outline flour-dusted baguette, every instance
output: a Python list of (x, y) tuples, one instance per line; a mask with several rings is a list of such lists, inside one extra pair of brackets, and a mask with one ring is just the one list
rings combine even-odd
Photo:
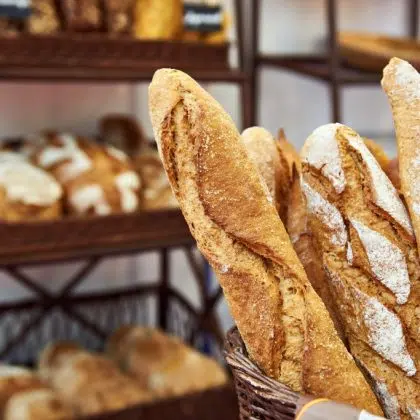
[(309, 220), (306, 204), (306, 200), (300, 184), (300, 175), (295, 168), (294, 172), (292, 186), (288, 198), (286, 228), (294, 248), (306, 272), (307, 276), (313, 287), (324, 303), (334, 323), (336, 329), (342, 339), (344, 338), (343, 326), (337, 314), (334, 299), (328, 284), (328, 280), (322, 264), (322, 255), (317, 248), (309, 228)]
[(245, 146), (249, 156), (258, 169), (265, 183), (282, 220), (285, 220), (287, 209), (287, 198), (290, 187), (290, 179), (288, 163), (279, 152), (276, 142), (270, 132), (263, 128), (259, 127), (252, 127), (243, 131), (241, 138)]
[(420, 115), (420, 74), (407, 62), (397, 58), (393, 58), (384, 70), (382, 82), (383, 88), (388, 96), (392, 109), (397, 139), (401, 190), (408, 207), (416, 236), (418, 249), (420, 250), (420, 145), (419, 135)]
[(412, 228), (408, 214), (396, 190), (362, 140), (352, 129), (338, 124), (329, 124), (316, 129), (307, 140), (302, 150), (302, 187), (306, 196), (311, 229), (323, 254), (323, 261), (353, 355), (365, 369), (375, 386), (376, 391), (386, 413), (392, 419), (419, 419), (420, 410), (420, 376), (418, 372), (420, 357), (420, 299), (419, 264)]
[(200, 249), (212, 266), (222, 286), (229, 305), (251, 358), (269, 375), (296, 390), (326, 397), (349, 403), (376, 413), (381, 412), (375, 397), (355, 363), (338, 337), (324, 305), (310, 285), (272, 202), (257, 170), (249, 158), (234, 123), (219, 104), (192, 79), (180, 71), (164, 69), (156, 72), (149, 89), (149, 106), (152, 123), (165, 169), (181, 208)]

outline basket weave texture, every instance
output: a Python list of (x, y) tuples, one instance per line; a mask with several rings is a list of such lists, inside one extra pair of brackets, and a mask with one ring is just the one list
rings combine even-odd
[(240, 420), (251, 419), (274, 420), (287, 420), (295, 418), (296, 405), (300, 395), (292, 391), (287, 387), (272, 379), (265, 376), (257, 366), (249, 359), (243, 342), (237, 329), (235, 328), (227, 332), (227, 338), (225, 344), (225, 359), (233, 374), (238, 400), (240, 416)]

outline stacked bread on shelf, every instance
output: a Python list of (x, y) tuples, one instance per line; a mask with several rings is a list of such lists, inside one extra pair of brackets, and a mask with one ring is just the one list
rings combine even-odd
[[(0, 35), (15, 36), (24, 33), (39, 35), (49, 35), (64, 32), (70, 33), (87, 32), (107, 33), (111, 36), (131, 36), (135, 38), (149, 40), (180, 40), (205, 42), (211, 44), (223, 43), (227, 41), (227, 31), (229, 27), (229, 16), (225, 11), (221, 25), (221, 30), (214, 32), (195, 32), (194, 36), (184, 28), (183, 21), (184, 0), (31, 0), (31, 12), (28, 19), (22, 20), (0, 17)], [(195, 4), (214, 6), (222, 1), (196, 0)]]
[(93, 139), (68, 133), (49, 131), (15, 140), (4, 140), (0, 149), (0, 220), (15, 221), (51, 220), (67, 215), (107, 215), (117, 213), (129, 213), (145, 210), (153, 210), (178, 207), (157, 152), (145, 139), (140, 126), (134, 119), (119, 115), (108, 115), (100, 121), (99, 143)]
[(277, 145), (270, 133), (260, 128), (248, 129), (240, 136), (230, 118), (216, 101), (186, 74), (175, 70), (165, 69), (157, 71), (149, 88), (149, 110), (162, 161), (174, 192), (199, 248), (211, 264), (223, 288), (228, 303), (251, 359), (269, 376), (297, 391), (346, 403), (393, 420), (420, 419), (420, 266), (416, 238), (420, 241), (420, 157), (418, 122), (420, 107), (420, 77), (416, 70), (403, 60), (393, 59), (384, 71), (383, 86), (391, 102), (398, 139), (399, 161), (390, 161), (378, 144), (362, 138), (350, 128), (340, 124), (328, 124), (317, 129), (308, 138), (299, 156), (281, 132)]
[(129, 374), (133, 376), (156, 397), (163, 398), (183, 395), (190, 392), (196, 392), (226, 384), (227, 380), (226, 373), (215, 360), (208, 358), (187, 346), (177, 337), (169, 336), (158, 330), (154, 329), (134, 326), (120, 328), (109, 340), (107, 350), (110, 357), (117, 362), (120, 367)]
[(107, 353), (102, 354), (89, 352), (73, 342), (63, 342), (51, 343), (41, 352), (36, 371), (8, 365), (0, 366), (0, 418), (7, 420), (62, 420), (117, 411), (136, 405), (143, 404), (171, 397), (177, 397), (225, 385), (228, 379), (224, 369), (215, 361), (199, 353), (186, 345), (180, 340), (155, 329), (133, 326), (124, 326), (109, 338), (107, 346)]

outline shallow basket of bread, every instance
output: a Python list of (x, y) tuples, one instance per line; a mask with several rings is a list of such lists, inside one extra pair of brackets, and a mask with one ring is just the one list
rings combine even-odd
[[(420, 143), (418, 137), (420, 106), (420, 76), (410, 63), (393, 58), (385, 69), (382, 84), (392, 106), (399, 148), (399, 176), (395, 177), (395, 169), (378, 145), (361, 137), (350, 128), (340, 124), (327, 124), (315, 130), (308, 138), (299, 156), (281, 134), (277, 142), (266, 130), (256, 127), (239, 134), (231, 118), (215, 100), (187, 75), (177, 70), (165, 69), (157, 71), (149, 88), (150, 114), (161, 157), (173, 190), (199, 248), (211, 265), (222, 287), (238, 330), (229, 334), (226, 355), (236, 381), (241, 418), (280, 419), (295, 418), (365, 419), (383, 417), (394, 419), (420, 419), (420, 269), (416, 239), (420, 233)], [(394, 187), (387, 174), (400, 183), (400, 192)]]

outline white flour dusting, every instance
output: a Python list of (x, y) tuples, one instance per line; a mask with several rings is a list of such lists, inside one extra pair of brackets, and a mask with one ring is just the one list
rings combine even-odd
[(340, 193), (344, 191), (346, 182), (342, 168), (338, 145), (335, 137), (337, 129), (343, 125), (337, 123), (324, 125), (316, 129), (307, 139), (301, 153), (302, 160), (319, 170), (332, 184), (336, 192)]
[(301, 179), (301, 185), (307, 201), (307, 208), (309, 213), (318, 217), (324, 225), (325, 224), (332, 231), (331, 240), (331, 244), (338, 246), (345, 246), (347, 242), (347, 233), (345, 224), (341, 215), (337, 208), (335, 207), (321, 196), (318, 192), (311, 188), (306, 182)]
[(398, 304), (402, 304), (406, 303), (410, 292), (410, 282), (407, 265), (403, 252), (395, 245), (382, 235), (356, 220), (352, 218), (350, 220), (353, 226), (356, 230), (366, 252), (374, 276), (396, 296), (396, 300)]

